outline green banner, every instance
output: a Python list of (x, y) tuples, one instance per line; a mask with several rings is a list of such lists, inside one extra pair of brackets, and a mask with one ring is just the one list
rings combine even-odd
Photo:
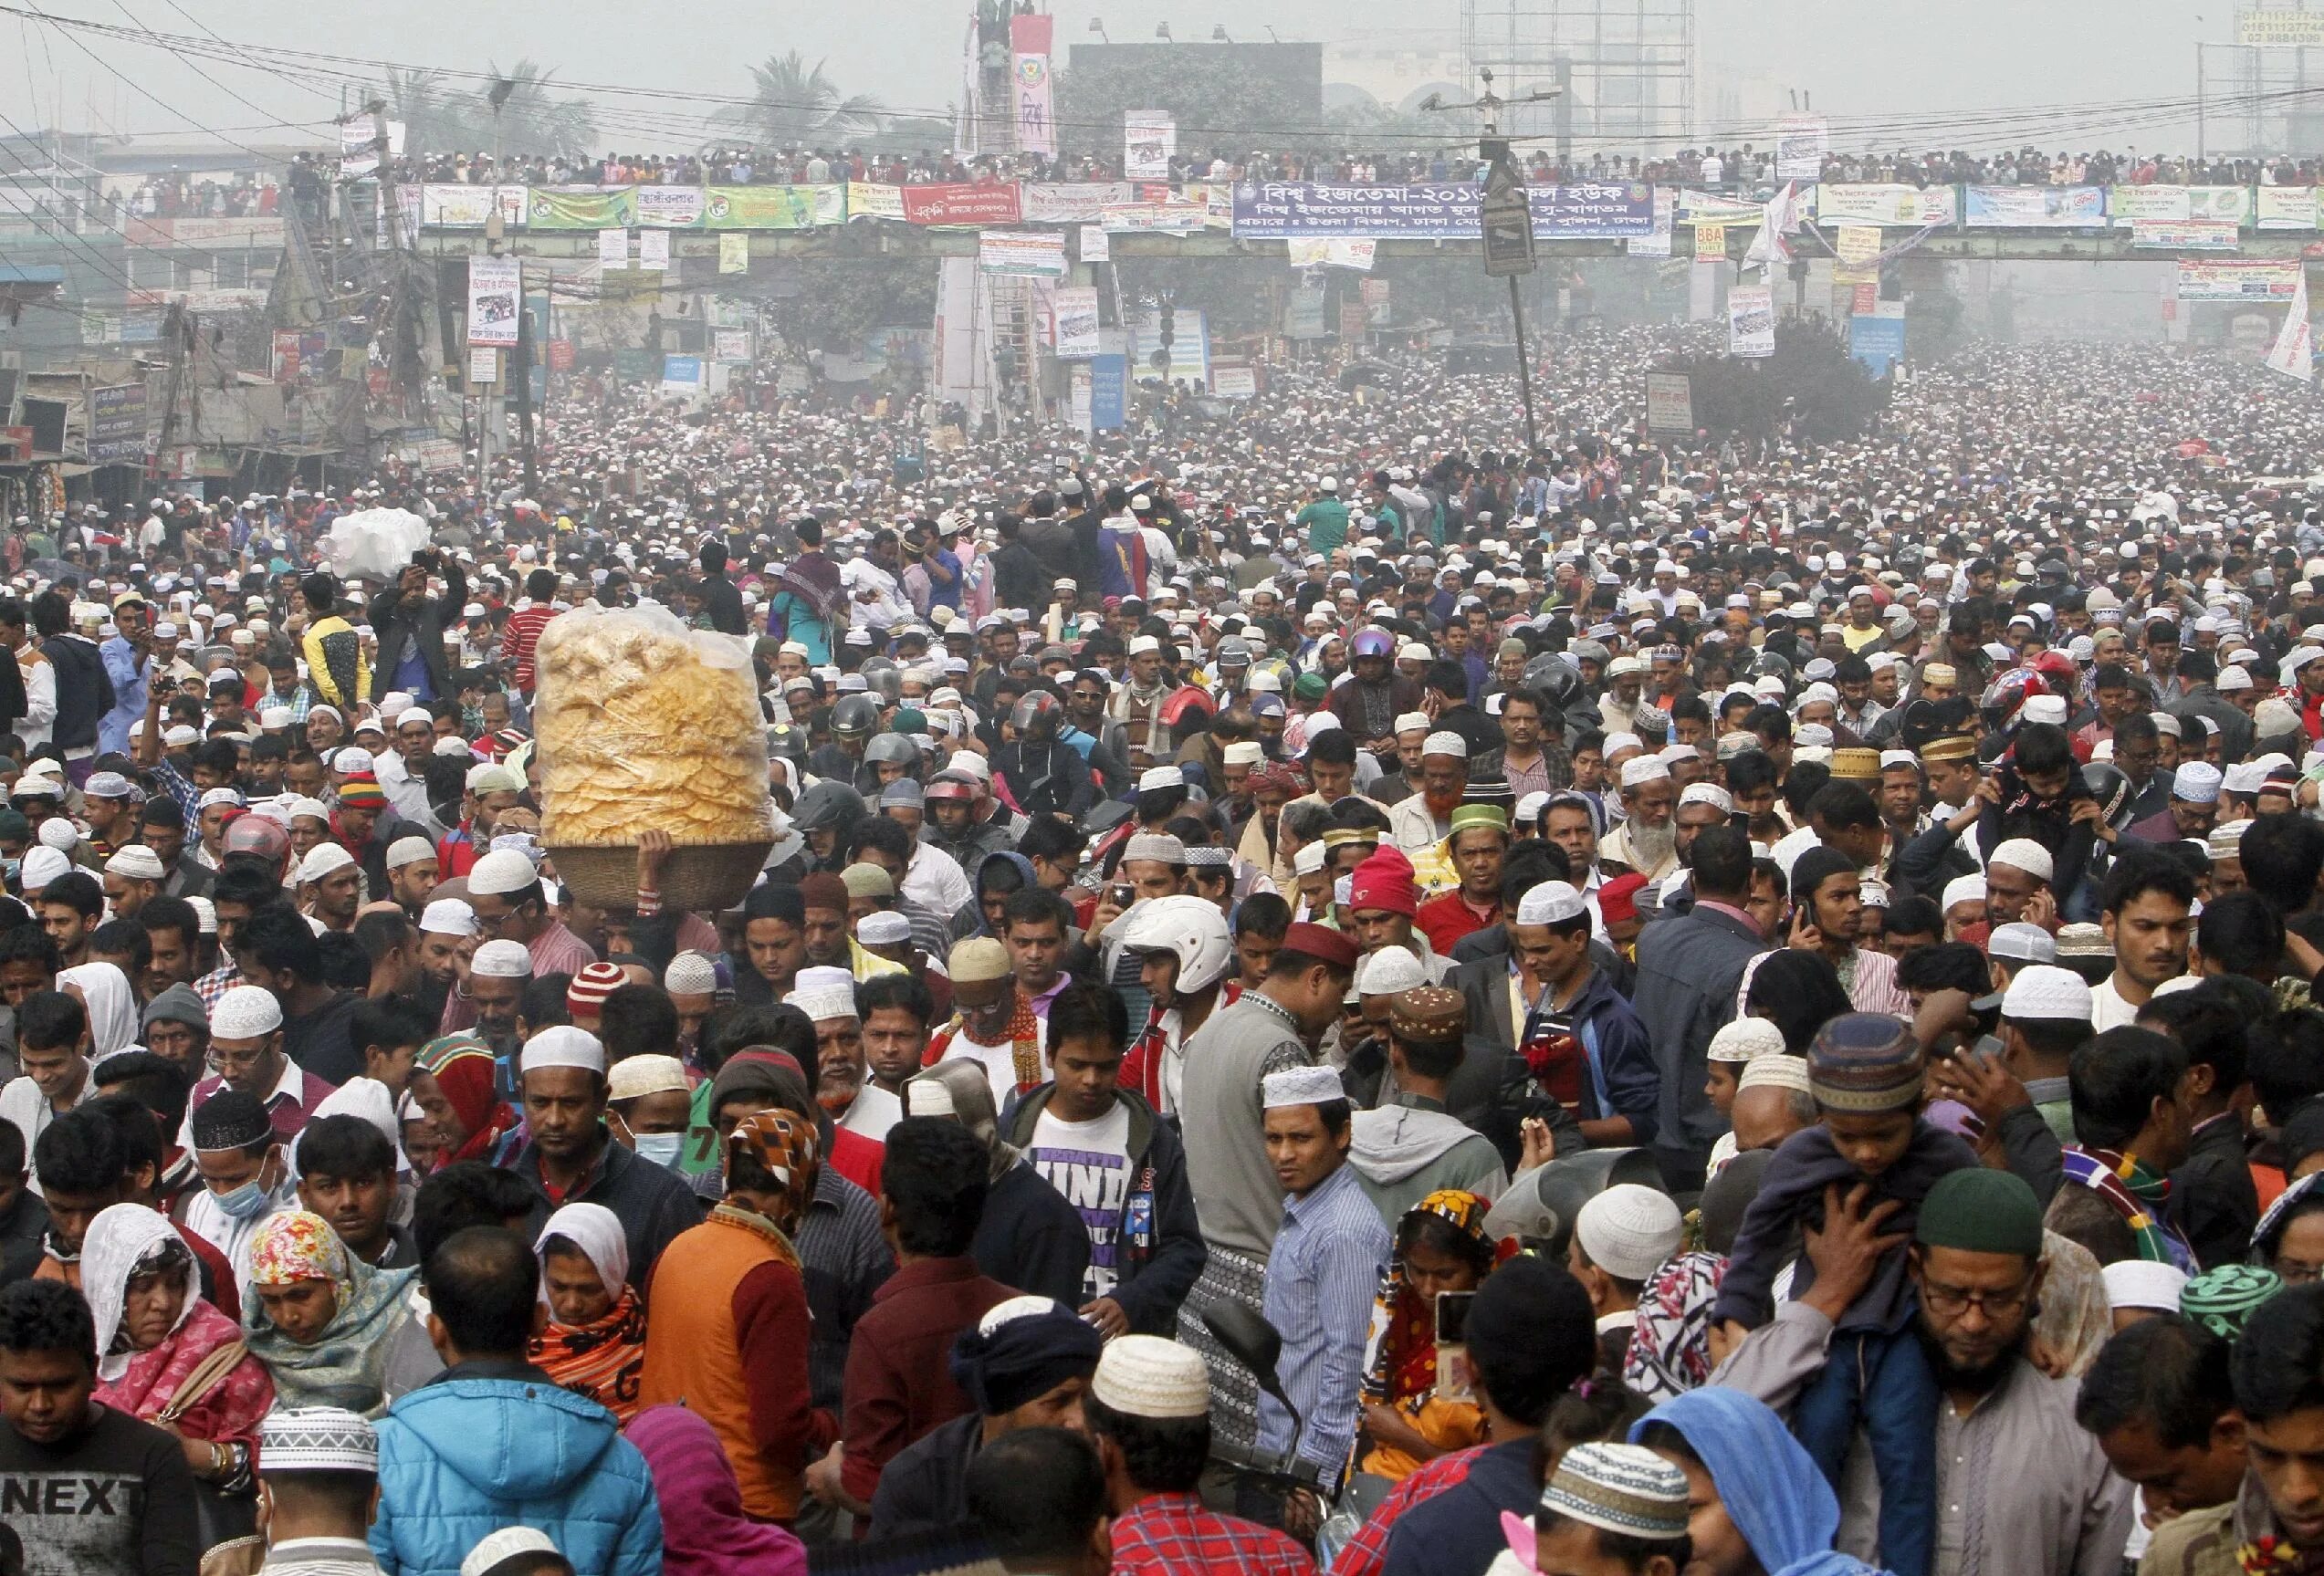
[(845, 187), (837, 184), (708, 186), (703, 211), (702, 226), (713, 230), (779, 230), (809, 228), (841, 224), (846, 217)]
[(531, 187), (529, 226), (536, 230), (597, 230), (627, 227), (638, 223), (636, 196), (633, 188), (555, 188)]
[(617, 378), (625, 381), (644, 381), (658, 375), (661, 358), (642, 349), (620, 348), (613, 352), (613, 370)]

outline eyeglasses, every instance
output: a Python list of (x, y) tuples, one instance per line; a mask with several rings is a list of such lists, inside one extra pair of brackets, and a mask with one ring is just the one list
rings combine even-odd
[(1974, 1305), (1988, 1319), (2002, 1320), (2018, 1313), (2028, 1302), (2028, 1288), (2022, 1284), (2014, 1289), (1974, 1291), (1924, 1279), (1920, 1289), (1923, 1302), (1933, 1312), (1948, 1317), (1960, 1315)]

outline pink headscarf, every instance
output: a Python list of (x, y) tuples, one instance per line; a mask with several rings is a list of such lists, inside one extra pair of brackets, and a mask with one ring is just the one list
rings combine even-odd
[(661, 1566), (665, 1576), (806, 1576), (809, 1562), (802, 1544), (789, 1531), (746, 1518), (736, 1475), (715, 1432), (704, 1419), (678, 1404), (663, 1404), (641, 1412), (623, 1431), (647, 1462), (662, 1512), (665, 1544)]

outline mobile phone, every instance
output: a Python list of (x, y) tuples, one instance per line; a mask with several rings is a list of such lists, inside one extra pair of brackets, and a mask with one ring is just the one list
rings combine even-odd
[(1434, 1302), (1435, 1339), (1438, 1345), (1465, 1345), (1465, 1323), (1476, 1294), (1474, 1290), (1439, 1292)]
[(1125, 909), (1133, 904), (1136, 896), (1133, 887), (1127, 883), (1116, 883), (1111, 889), (1110, 901), (1116, 909)]
[(1434, 1392), (1437, 1398), (1447, 1402), (1472, 1403), (1477, 1399), (1465, 1340), (1465, 1325), (1474, 1291), (1439, 1293), (1435, 1304), (1437, 1372)]

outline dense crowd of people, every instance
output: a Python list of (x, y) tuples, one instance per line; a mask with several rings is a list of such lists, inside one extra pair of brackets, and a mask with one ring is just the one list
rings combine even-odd
[[(13, 523), (0, 612), (0, 1571), (728, 1576), (821, 1570), (1678, 1576), (2301, 1571), (2324, 1558), (2324, 513), (2307, 476), (2324, 428), (2310, 395), (2244, 363), (2166, 348), (1997, 347), (1917, 366), (1861, 438), (1650, 433), (1638, 378), (1699, 331), (1633, 326), (1559, 337), (1536, 371), (1548, 442), (1529, 451), (1509, 381), (1379, 358), (1359, 400), (1322, 371), (1280, 376), (1227, 420), (1143, 408), (1119, 433), (1025, 429), (932, 443), (905, 412), (826, 404), (749, 377), (692, 421), (639, 390), (560, 381), (530, 480), (512, 454), (479, 480), (387, 471), (341, 493), (153, 497)], [(545, 640), (645, 616), (688, 627), (753, 673), (768, 752), (764, 837), (705, 856), (681, 841), (686, 787), (640, 768), (617, 853), (560, 844)], [(345, 573), (333, 525), (375, 506), (422, 515), (432, 541), (388, 575)]]

